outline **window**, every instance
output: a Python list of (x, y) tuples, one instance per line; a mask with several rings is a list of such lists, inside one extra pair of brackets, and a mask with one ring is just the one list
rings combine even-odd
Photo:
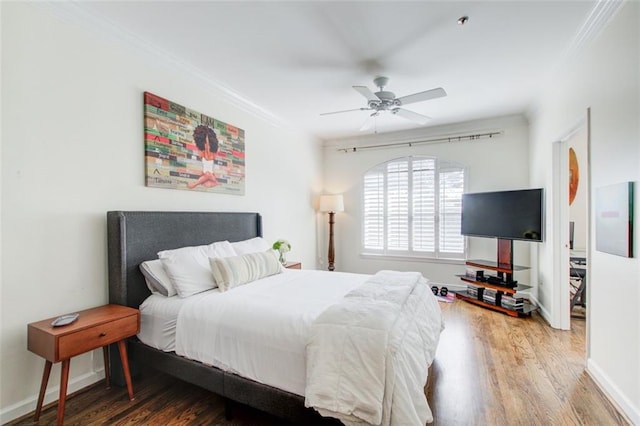
[(464, 190), (464, 168), (458, 165), (441, 162), (436, 158), (419, 156), (396, 159), (379, 165), (368, 171), (363, 178), (363, 248), (365, 254), (380, 254), (384, 255), (459, 259), (464, 258), (465, 244), (464, 238), (460, 233), (461, 211), (461, 201)]

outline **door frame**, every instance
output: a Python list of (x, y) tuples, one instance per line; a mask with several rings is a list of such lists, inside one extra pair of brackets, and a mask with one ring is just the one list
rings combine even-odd
[(552, 236), (553, 282), (557, 284), (553, 286), (552, 304), (553, 320), (556, 327), (563, 330), (570, 330), (569, 289), (569, 205), (568, 201), (569, 195), (569, 167), (568, 140), (576, 132), (572, 132), (559, 140), (553, 143), (553, 174), (552, 183), (553, 187), (552, 212), (553, 227), (555, 231)]
[[(554, 231), (552, 238), (553, 280), (556, 284), (553, 291), (552, 314), (553, 321), (556, 327), (563, 330), (569, 330), (571, 325), (569, 270), (570, 266), (569, 239), (569, 169), (569, 141), (575, 134), (584, 129), (586, 134), (586, 148), (587, 154), (586, 165), (587, 173), (581, 176), (582, 181), (586, 183), (587, 209), (586, 215), (587, 225), (586, 243), (587, 251), (587, 262), (590, 257), (591, 208), (590, 197), (591, 178), (590, 115), (590, 108), (587, 108), (585, 115), (576, 121), (574, 125), (552, 144), (552, 162), (553, 166), (552, 179), (552, 218)], [(589, 302), (589, 288), (587, 285), (586, 294), (587, 305)], [(589, 309), (586, 309), (586, 322), (589, 317)], [(587, 282), (589, 282), (589, 268), (587, 268)], [(587, 323), (587, 344), (589, 332)]]

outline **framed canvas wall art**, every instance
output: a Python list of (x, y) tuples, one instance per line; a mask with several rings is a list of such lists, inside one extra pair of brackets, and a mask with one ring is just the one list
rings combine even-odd
[(148, 92), (144, 92), (144, 124), (146, 175), (146, 185), (152, 187), (244, 195), (245, 189), (245, 135), (244, 130)]
[(624, 257), (633, 257), (633, 236), (634, 182), (625, 182), (602, 187), (596, 189), (595, 211), (596, 239), (596, 250)]

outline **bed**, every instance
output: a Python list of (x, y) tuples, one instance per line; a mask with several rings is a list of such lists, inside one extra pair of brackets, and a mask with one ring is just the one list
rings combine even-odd
[[(178, 312), (190, 312), (200, 306), (200, 310), (212, 310), (204, 304), (220, 299), (215, 290), (204, 292), (170, 305), (160, 297), (152, 297), (138, 266), (144, 261), (156, 258), (158, 251), (208, 244), (214, 241), (236, 242), (262, 236), (261, 216), (256, 213), (162, 212), (136, 212), (115, 211), (108, 212), (109, 302), (138, 308), (145, 302), (145, 310), (159, 312), (160, 321), (164, 315), (174, 322)], [(305, 408), (304, 387), (304, 372), (293, 374), (291, 381), (277, 379), (285, 375), (276, 368), (272, 371), (263, 370), (259, 379), (251, 380), (253, 376), (224, 365), (217, 365), (213, 362), (199, 362), (177, 354), (172, 338), (155, 332), (156, 341), (151, 331), (145, 335), (144, 330), (138, 337), (128, 341), (132, 373), (135, 375), (140, 365), (157, 369), (209, 390), (230, 400), (245, 404), (294, 422), (304, 423), (335, 420), (319, 415), (316, 410)], [(293, 271), (266, 278), (259, 288), (269, 290), (258, 298), (271, 294), (276, 300), (288, 292), (300, 288), (300, 284), (291, 285), (289, 281), (297, 283), (326, 279), (322, 274), (332, 277), (333, 287), (338, 293), (344, 285), (339, 282), (346, 274), (341, 275), (322, 271), (304, 271)], [(114, 381), (118, 381), (120, 361), (116, 350), (110, 358)], [(248, 285), (239, 290), (224, 293), (239, 299), (243, 292), (255, 291)], [(325, 311), (321, 301), (310, 305), (311, 310)], [(189, 353), (178, 339), (178, 353)], [(348, 280), (363, 281), (364, 277), (355, 275)], [(242, 353), (249, 350), (243, 347), (233, 349)], [(287, 355), (284, 350), (280, 355), (274, 351), (275, 358)], [(285, 323), (280, 322), (274, 328), (280, 329)], [(246, 297), (256, 298), (254, 294), (248, 292)], [(331, 319), (319, 330), (325, 330)], [(315, 293), (314, 300), (322, 293)], [(181, 305), (189, 304), (189, 310)], [(302, 382), (296, 380), (302, 374)], [(263, 350), (265, 357), (269, 351)], [(327, 339), (334, 338), (332, 333)], [(436, 336), (433, 349), (437, 344)], [(295, 364), (293, 357), (290, 365)]]

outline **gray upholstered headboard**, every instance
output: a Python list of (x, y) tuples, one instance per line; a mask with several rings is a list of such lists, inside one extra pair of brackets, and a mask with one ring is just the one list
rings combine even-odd
[(134, 211), (109, 211), (107, 215), (109, 287), (109, 302), (137, 308), (150, 293), (139, 269), (139, 264), (146, 260), (156, 259), (158, 251), (182, 247), (207, 244), (217, 241), (227, 240), (233, 242), (251, 238), (262, 235), (261, 216), (257, 213), (213, 212), (156, 212)]

